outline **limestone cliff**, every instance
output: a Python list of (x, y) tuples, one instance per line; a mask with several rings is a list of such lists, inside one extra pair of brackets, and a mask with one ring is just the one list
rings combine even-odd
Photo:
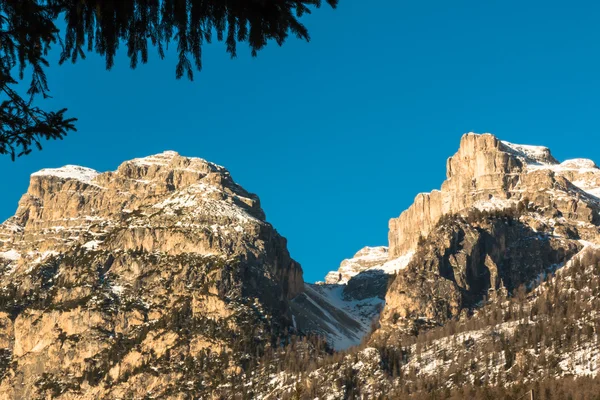
[(259, 354), (272, 340), (293, 326), (288, 300), (304, 291), (301, 266), (290, 258), (285, 241), (266, 220), (258, 198), (235, 183), (226, 169), (201, 159), (183, 157), (172, 151), (153, 156), (124, 162), (115, 172), (98, 173), (87, 168), (71, 166), (40, 171), (32, 175), (29, 189), (20, 201), (16, 214), (0, 226), (0, 345), (3, 349), (0, 364), (0, 399), (62, 398), (66, 399), (129, 398), (185, 398), (211, 392), (224, 374), (244, 367), (250, 360), (246, 354)]
[(329, 272), (325, 277), (325, 284), (345, 284), (353, 277), (371, 268), (383, 266), (388, 259), (388, 249), (384, 246), (379, 246), (377, 247), (366, 247), (357, 252), (352, 258), (343, 260), (338, 270)]
[(591, 160), (576, 159), (559, 163), (546, 147), (517, 145), (501, 141), (489, 134), (470, 134), (463, 135), (458, 153), (448, 159), (446, 180), (439, 191), (418, 195), (413, 204), (397, 218), (390, 221), (389, 240), (389, 258), (415, 252), (407, 267), (401, 270), (386, 294), (386, 304), (381, 319), (380, 335), (393, 332), (417, 330), (424, 326), (438, 325), (478, 306), (488, 299), (506, 295), (522, 285), (530, 286), (540, 277), (560, 267), (589, 242), (600, 242), (599, 216), (600, 200), (597, 196), (600, 185), (600, 171)]
[(559, 164), (545, 147), (516, 145), (501, 141), (491, 134), (477, 134), (469, 133), (462, 137), (458, 152), (447, 160), (447, 179), (443, 183), (441, 189), (417, 195), (413, 204), (397, 218), (390, 220), (389, 227), (389, 250), (390, 258), (395, 258), (415, 249), (420, 237), (426, 237), (436, 225), (443, 215), (462, 213), (472, 207), (481, 208), (505, 208), (515, 205), (521, 200), (527, 199), (542, 207), (548, 207), (570, 219), (580, 221), (585, 224), (596, 223), (598, 218), (597, 201), (593, 191), (600, 186), (600, 171), (591, 160), (569, 160)]
[[(376, 346), (394, 346), (394, 337), (445, 324), (449, 319), (465, 321), (484, 305), (507, 303), (507, 296), (524, 287), (530, 289), (600, 240), (600, 170), (592, 160), (576, 159), (559, 163), (546, 147), (517, 145), (501, 141), (489, 134), (467, 134), (462, 138), (458, 152), (447, 161), (447, 178), (439, 190), (417, 196), (413, 205), (390, 222), (389, 247), (364, 248), (327, 275), (325, 284), (304, 284), (301, 267), (288, 254), (286, 242), (266, 220), (258, 198), (235, 183), (226, 169), (201, 159), (182, 157), (173, 151), (125, 162), (114, 172), (101, 173), (82, 167), (69, 166), (35, 172), (14, 216), (0, 225), (0, 399), (239, 398), (260, 398), (262, 392), (251, 384), (253, 380), (268, 388), (263, 398), (292, 393), (311, 373), (294, 380), (289, 373), (291, 359), (320, 362), (329, 349), (319, 341), (297, 340), (290, 333), (315, 333), (325, 336), (336, 350), (359, 344), (372, 327), (373, 318), (381, 313), (378, 327), (369, 340)], [(349, 356), (350, 367), (343, 370), (344, 382), (353, 382), (351, 370), (362, 365), (381, 366), (391, 355), (367, 349)], [(380, 383), (381, 372), (365, 371), (365, 381)], [(293, 356), (283, 349), (287, 343), (301, 351)], [(333, 384), (326, 376), (321, 383), (328, 388)], [(285, 360), (275, 365), (267, 360)]]

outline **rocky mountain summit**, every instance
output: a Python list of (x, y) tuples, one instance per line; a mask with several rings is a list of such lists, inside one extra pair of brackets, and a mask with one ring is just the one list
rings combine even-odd
[(563, 265), (588, 242), (598, 242), (600, 238), (599, 222), (600, 200), (596, 195), (600, 186), (600, 171), (591, 160), (569, 160), (559, 164), (546, 147), (517, 145), (501, 141), (489, 134), (467, 134), (462, 137), (458, 152), (447, 161), (447, 179), (440, 190), (418, 195), (413, 204), (397, 218), (389, 221), (390, 258), (409, 252), (415, 252), (407, 268), (400, 272), (388, 291), (379, 334), (405, 328), (418, 329), (418, 325), (436, 326), (469, 310), (486, 300), (504, 292), (511, 293), (521, 285), (529, 285), (539, 276), (549, 273)]
[(350, 259), (343, 260), (338, 270), (327, 273), (324, 283), (329, 284), (346, 284), (353, 277), (369, 269), (380, 269), (388, 260), (388, 248), (384, 246), (377, 247), (366, 247), (360, 250)]
[[(467, 134), (462, 137), (458, 152), (447, 160), (447, 177), (440, 190), (419, 194), (412, 205), (397, 218), (390, 221), (389, 228), (390, 257), (396, 257), (416, 248), (419, 238), (428, 236), (443, 216), (462, 213), (470, 209), (491, 210), (510, 208), (525, 200), (549, 213), (553, 211), (562, 217), (588, 224), (598, 223), (597, 195), (600, 184), (600, 171), (593, 161), (581, 159), (570, 160), (560, 163), (554, 159), (547, 147), (517, 145), (501, 141), (490, 134)], [(593, 228), (591, 236), (596, 235)]]
[(440, 190), (417, 195), (413, 204), (397, 218), (391, 220), (389, 226), (389, 247), (364, 247), (352, 258), (343, 261), (338, 270), (329, 272), (321, 285), (311, 285), (294, 302), (309, 296), (312, 301), (297, 313), (306, 313), (314, 302), (320, 307), (299, 325), (302, 330), (316, 332), (326, 337), (339, 349), (357, 344), (372, 328), (371, 324), (383, 311), (375, 337), (387, 337), (437, 326), (464, 313), (470, 313), (483, 302), (501, 295), (510, 294), (521, 285), (528, 285), (540, 276), (553, 272), (576, 254), (589, 242), (596, 242), (600, 239), (599, 221), (600, 201), (596, 196), (600, 191), (600, 170), (592, 160), (576, 159), (559, 163), (546, 147), (518, 145), (501, 141), (492, 134), (470, 134), (463, 135), (458, 152), (447, 161), (447, 179)]
[(0, 226), (0, 347), (4, 347), (0, 369), (0, 398), (30, 399), (37, 398), (159, 398), (183, 396), (187, 393), (209, 393), (218, 382), (208, 366), (215, 362), (221, 374), (238, 370), (248, 360), (247, 352), (257, 352), (293, 325), (288, 301), (304, 290), (301, 266), (290, 258), (285, 241), (266, 220), (258, 198), (235, 183), (226, 169), (201, 159), (183, 157), (172, 151), (125, 162), (114, 172), (101, 173), (75, 165), (33, 173), (27, 193), (21, 198), (16, 214)]
[[(518, 145), (501, 141), (492, 135), (471, 133), (463, 136), (457, 153), (447, 160), (447, 178), (440, 190), (417, 195), (413, 204), (389, 225), (389, 245), (387, 260), (383, 255), (383, 249), (374, 251), (380, 266), (402, 258), (406, 261), (389, 280), (381, 316), (371, 335), (366, 335), (360, 347), (323, 359), (315, 359), (315, 365), (299, 370), (279, 372), (266, 368), (248, 383), (258, 394), (257, 398), (291, 398), (290, 393), (304, 393), (306, 398), (367, 398), (446, 399), (481, 398), (518, 399), (533, 390), (539, 399), (594, 398), (600, 388), (600, 355), (598, 348), (600, 333), (600, 249), (600, 170), (592, 160), (578, 159), (558, 162), (546, 147)], [(365, 258), (370, 261), (369, 251), (360, 251), (354, 260), (345, 261), (339, 270), (328, 274), (322, 288), (346, 293), (355, 280), (363, 278), (366, 286), (375, 287), (377, 265), (363, 262)], [(264, 367), (280, 359), (275, 355)]]
[(69, 166), (35, 172), (14, 216), (0, 226), (0, 399), (171, 399), (267, 399), (428, 398), (433, 390), (438, 398), (517, 398), (536, 383), (545, 400), (578, 386), (567, 379), (587, 377), (585, 388), (599, 388), (600, 289), (600, 170), (593, 161), (584, 159), (557, 161), (546, 147), (505, 143), (491, 134), (464, 134), (457, 152), (447, 160), (447, 177), (440, 190), (419, 194), (412, 205), (389, 223), (389, 247), (365, 247), (315, 284), (303, 282), (301, 266), (289, 255), (285, 240), (266, 220), (258, 198), (235, 183), (226, 169), (210, 162), (169, 152), (125, 162), (114, 172), (99, 173), (84, 167)]

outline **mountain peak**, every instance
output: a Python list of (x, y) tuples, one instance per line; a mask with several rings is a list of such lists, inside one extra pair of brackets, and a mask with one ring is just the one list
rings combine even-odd
[[(500, 140), (491, 134), (466, 133), (461, 139), (459, 149), (447, 162), (447, 179), (443, 182), (440, 190), (416, 196), (414, 204), (397, 218), (390, 221), (389, 250), (390, 258), (399, 257), (414, 249), (420, 237), (426, 237), (438, 221), (445, 215), (462, 213), (474, 207), (489, 210), (516, 206), (520, 199), (539, 197), (539, 189), (555, 190), (560, 187), (565, 196), (553, 200), (554, 206), (565, 211), (570, 207), (570, 199), (581, 201), (582, 205), (577, 208), (577, 218), (587, 221), (596, 214), (591, 204), (598, 201), (596, 195), (600, 195), (600, 172), (591, 160), (584, 160), (567, 161), (561, 164), (554, 158), (547, 147), (515, 144)], [(579, 190), (580, 200), (571, 188), (574, 184)], [(564, 181), (569, 180), (569, 189)]]
[[(38, 398), (40, 375), (29, 367), (34, 364), (50, 376), (94, 386), (92, 398), (144, 397), (149, 391), (145, 384), (131, 385), (126, 396), (119, 384), (134, 376), (142, 383), (154, 378), (153, 393), (159, 384), (165, 392), (156, 396), (166, 399), (175, 379), (179, 388), (198, 376), (193, 368), (182, 374), (157, 373), (166, 352), (191, 362), (221, 353), (237, 360), (245, 360), (245, 354), (230, 340), (233, 336), (244, 342), (262, 346), (293, 329), (290, 300), (304, 290), (301, 266), (290, 257), (285, 240), (266, 220), (257, 196), (248, 192), (233, 180), (227, 170), (203, 159), (185, 157), (169, 152), (123, 162), (115, 172), (99, 173), (88, 168), (73, 166), (42, 170), (32, 175), (28, 191), (22, 197), (15, 215), (0, 225), (0, 347), (10, 348), (11, 378), (1, 379), (11, 398)], [(231, 369), (240, 367), (242, 361), (231, 363)], [(3, 375), (5, 363), (0, 363), (0, 379)]]
[(59, 168), (51, 168), (43, 169), (32, 174), (32, 177), (50, 176), (65, 179), (73, 179), (88, 183), (92, 181), (100, 173), (90, 168), (80, 166), (72, 165), (67, 165)]
[(205, 164), (213, 166), (217, 170), (225, 170), (225, 168), (202, 158), (196, 157), (189, 157), (180, 155), (177, 151), (167, 150), (160, 153), (155, 154), (139, 158), (135, 158), (131, 160), (125, 161), (125, 163), (133, 163), (141, 165), (154, 166), (166, 166), (173, 165), (176, 167), (179, 165), (185, 164), (198, 165)]
[[(558, 163), (547, 147), (515, 144), (500, 140), (490, 134), (469, 133), (462, 137), (458, 151), (447, 160), (447, 179), (441, 184), (441, 190), (417, 196), (413, 204), (398, 217), (389, 221), (389, 258), (396, 258), (411, 252), (416, 253), (402, 274), (398, 274), (386, 297), (386, 308), (381, 321), (392, 326), (396, 322), (417, 318), (437, 324), (446, 318), (456, 317), (461, 310), (472, 307), (484, 297), (492, 297), (504, 290), (513, 290), (521, 284), (528, 284), (537, 276), (561, 265), (581, 249), (583, 243), (600, 242), (600, 171), (592, 160), (576, 159)], [(444, 293), (445, 302), (433, 306), (432, 297), (425, 293)], [(421, 280), (414, 278), (422, 275), (427, 277)]]
[(388, 248), (384, 246), (371, 247), (367, 246), (358, 251), (352, 258), (343, 260), (337, 271), (331, 271), (325, 276), (325, 284), (345, 284), (353, 277), (373, 267), (380, 266), (384, 264), (388, 259)]

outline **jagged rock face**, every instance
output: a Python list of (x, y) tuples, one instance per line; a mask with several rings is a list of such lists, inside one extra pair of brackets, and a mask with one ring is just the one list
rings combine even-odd
[[(587, 386), (594, 381), (579, 378), (597, 376), (600, 357), (598, 338), (600, 291), (598, 280), (600, 273), (600, 246), (585, 242), (583, 248), (554, 274), (536, 282), (536, 287), (512, 297), (499, 297), (481, 307), (471, 316), (415, 337), (406, 334), (398, 342), (385, 337), (370, 343), (370, 347), (360, 347), (329, 358), (312, 354), (313, 359), (319, 360), (315, 367), (299, 371), (280, 371), (275, 366), (282, 357), (288, 357), (292, 351), (283, 351), (267, 362), (243, 384), (251, 389), (255, 399), (287, 398), (299, 393), (309, 393), (311, 398), (341, 399), (353, 398), (376, 399), (440, 398), (465, 399), (504, 399), (522, 396), (529, 397), (531, 388), (536, 388), (540, 382), (568, 377), (569, 381), (577, 379), (575, 387)], [(446, 233), (435, 229), (431, 235), (441, 235), (452, 241), (465, 243), (467, 257), (478, 258), (492, 269), (493, 250), (484, 257), (475, 257), (476, 248), (483, 249), (489, 242), (488, 250), (508, 244), (523, 227), (505, 217), (479, 215), (482, 225), (472, 220), (446, 224)], [(582, 395), (569, 388), (565, 390), (536, 389), (534, 393), (545, 399), (551, 391), (553, 398), (593, 398), (599, 391), (592, 388)], [(296, 346), (293, 351), (298, 357), (297, 365), (303, 365), (302, 359), (307, 356), (306, 346)], [(466, 234), (464, 241), (451, 237), (459, 232)], [(484, 389), (478, 393), (469, 388), (472, 384)], [(423, 252), (423, 256), (434, 255), (436, 248)], [(498, 238), (484, 238), (488, 233), (498, 233)], [(509, 269), (505, 272), (520, 274), (520, 269)], [(525, 254), (519, 262), (532, 262)], [(455, 268), (454, 273), (463, 274), (462, 270)], [(436, 245), (421, 243), (423, 248)], [(509, 222), (508, 228), (503, 228), (504, 222)], [(418, 251), (414, 258), (422, 257)], [(504, 390), (510, 386), (510, 394)]]
[(381, 318), (382, 332), (397, 330), (417, 331), (421, 326), (437, 325), (474, 307), (486, 297), (495, 296), (498, 291), (511, 292), (521, 285), (529, 285), (537, 276), (561, 266), (586, 242), (600, 242), (599, 218), (600, 200), (597, 196), (600, 186), (600, 171), (591, 160), (576, 159), (558, 163), (547, 148), (535, 146), (522, 146), (500, 141), (491, 135), (465, 134), (462, 139), (459, 150), (447, 163), (447, 178), (440, 191), (418, 195), (413, 204), (398, 218), (390, 221), (390, 258), (412, 251), (417, 251), (406, 269), (401, 270), (386, 294), (386, 305)]
[[(0, 346), (7, 348), (0, 363), (0, 398), (142, 398), (148, 393), (161, 398), (184, 398), (187, 393), (209, 393), (217, 380), (209, 367), (216, 356), (226, 360), (217, 367), (223, 375), (223, 364), (235, 371), (246, 361), (237, 352), (260, 351), (260, 347), (293, 325), (288, 301), (304, 290), (301, 266), (290, 258), (285, 241), (266, 221), (258, 198), (237, 185), (224, 168), (200, 159), (182, 157), (172, 151), (124, 163), (116, 171), (101, 174), (85, 168), (72, 166), (35, 173), (15, 215), (0, 226)], [(239, 347), (239, 342), (250, 343), (251, 349)]]
[(478, 213), (463, 219), (458, 216), (438, 225), (420, 245), (418, 250), (406, 269), (400, 272), (392, 284), (386, 296), (386, 306), (381, 318), (382, 329), (381, 334), (396, 328), (417, 332), (423, 324), (430, 326), (442, 324), (449, 319), (458, 317), (462, 310), (474, 308), (484, 300), (511, 293), (521, 285), (528, 285), (535, 281), (540, 275), (553, 272), (567, 261), (583, 247), (577, 240), (555, 236), (549, 231), (534, 230), (523, 220), (506, 215)]
[(68, 249), (77, 244), (109, 250), (142, 250), (150, 253), (216, 255), (227, 257), (240, 257), (247, 261), (263, 264), (271, 276), (282, 283), (284, 297), (290, 299), (303, 290), (302, 269), (288, 256), (286, 243), (265, 220), (258, 197), (247, 192), (232, 180), (228, 171), (221, 167), (201, 159), (183, 157), (171, 151), (158, 155), (125, 162), (116, 171), (102, 174), (79, 167), (66, 167), (55, 170), (43, 170), (32, 175), (29, 190), (21, 199), (16, 215), (0, 226), (0, 237), (2, 248), (19, 253), (21, 265), (49, 253)]
[(326, 275), (324, 284), (329, 285), (343, 285), (343, 297), (347, 300), (363, 300), (368, 298), (379, 297), (384, 299), (388, 283), (395, 273), (406, 267), (412, 256), (412, 251), (401, 257), (390, 260), (387, 246), (379, 246), (377, 247), (366, 247), (358, 251), (353, 258), (343, 260), (337, 271), (331, 271)]
[(461, 140), (459, 151), (447, 161), (447, 179), (442, 185), (441, 190), (428, 193), (419, 194), (412, 205), (397, 218), (390, 220), (389, 241), (389, 250), (390, 258), (394, 258), (416, 249), (420, 237), (427, 237), (443, 215), (458, 214), (472, 207), (489, 208), (508, 207), (515, 204), (520, 200), (527, 199), (542, 207), (549, 207), (569, 218), (586, 223), (596, 223), (598, 218), (598, 200), (594, 192), (600, 185), (600, 171), (591, 160), (571, 160), (559, 164), (545, 147), (516, 145), (501, 141), (489, 134), (465, 134)]
[(366, 247), (358, 251), (352, 258), (343, 260), (338, 270), (336, 271), (331, 271), (325, 276), (325, 284), (345, 284), (353, 277), (366, 270), (374, 267), (383, 265), (388, 259), (388, 248), (384, 246), (380, 246), (378, 247)]

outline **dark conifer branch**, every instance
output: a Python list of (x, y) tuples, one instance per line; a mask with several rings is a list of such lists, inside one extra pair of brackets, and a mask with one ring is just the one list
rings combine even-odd
[[(303, 40), (310, 40), (307, 28), (297, 20), (313, 8), (322, 6), (320, 0), (141, 0), (117, 1), (95, 0), (0, 0), (0, 89), (7, 98), (0, 107), (0, 154), (10, 154), (12, 158), (30, 153), (32, 146), (41, 148), (41, 140), (60, 139), (75, 129), (75, 118), (66, 118), (66, 108), (55, 112), (47, 112), (32, 104), (39, 94), (43, 98), (49, 98), (49, 87), (44, 68), (49, 66), (46, 56), (52, 45), (58, 42), (62, 49), (59, 64), (69, 61), (73, 63), (85, 58), (87, 52), (95, 52), (104, 56), (108, 71), (114, 66), (116, 54), (120, 44), (126, 45), (131, 69), (148, 62), (149, 44), (156, 49), (159, 58), (164, 59), (166, 46), (172, 41), (176, 42), (178, 55), (175, 71), (176, 78), (186, 77), (193, 81), (195, 71), (202, 70), (202, 45), (211, 42), (213, 31), (226, 45), (226, 51), (234, 58), (237, 54), (239, 42), (247, 42), (254, 57), (271, 39), (282, 46), (290, 33)], [(18, 79), (23, 80), (29, 68), (32, 72), (26, 100), (8, 86), (18, 83), (13, 75), (18, 70)], [(55, 24), (58, 19), (64, 19), (66, 29), (61, 33)], [(337, 0), (327, 0), (330, 6), (337, 7)]]

